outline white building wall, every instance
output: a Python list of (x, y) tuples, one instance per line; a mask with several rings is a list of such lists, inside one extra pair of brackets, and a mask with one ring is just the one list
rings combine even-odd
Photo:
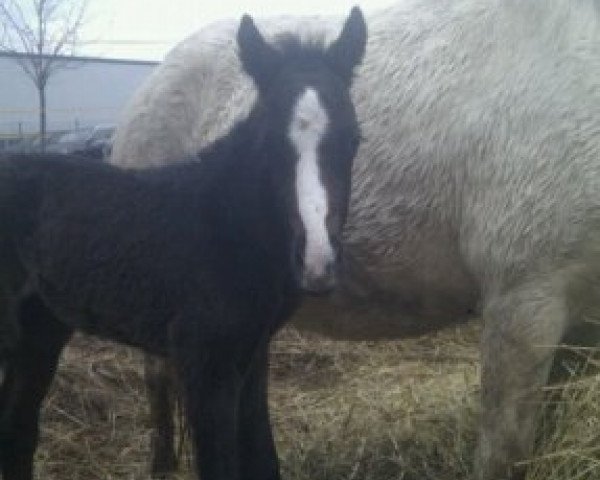
[[(47, 88), (47, 131), (62, 130), (111, 123), (115, 123), (121, 110), (129, 98), (142, 81), (152, 70), (157, 63), (150, 62), (127, 61), (83, 58), (69, 62), (69, 66), (56, 72), (50, 79)], [(0, 55), (0, 137), (38, 132), (38, 94), (31, 80), (25, 74), (13, 57)]]

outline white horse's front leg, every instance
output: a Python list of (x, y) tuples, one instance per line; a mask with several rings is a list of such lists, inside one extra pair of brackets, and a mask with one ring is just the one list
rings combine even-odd
[(515, 462), (526, 459), (531, 454), (537, 417), (540, 407), (541, 387), (546, 384), (556, 345), (561, 341), (567, 322), (567, 310), (563, 291), (551, 279), (522, 285), (507, 292), (489, 299), (484, 310), (485, 324), (482, 339), (482, 414), (479, 443), (475, 467), (477, 480), (514, 480), (524, 478), (524, 469), (514, 466)]

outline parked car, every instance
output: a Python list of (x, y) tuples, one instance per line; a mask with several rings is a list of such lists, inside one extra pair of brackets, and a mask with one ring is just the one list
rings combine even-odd
[(110, 153), (112, 146), (112, 137), (115, 129), (115, 125), (107, 125), (105, 126), (97, 126), (93, 128), (92, 133), (85, 143), (84, 148), (74, 150), (74, 153), (80, 154), (91, 158), (102, 159), (106, 158)]
[(48, 152), (65, 154), (72, 153), (76, 150), (82, 148), (89, 137), (91, 136), (92, 128), (86, 128), (82, 129), (69, 131), (64, 133), (52, 142), (47, 142), (45, 150)]
[(39, 136), (29, 136), (23, 138), (16, 142), (6, 147), (2, 152), (11, 153), (29, 153), (39, 151), (41, 143)]
[(65, 133), (54, 142), (46, 144), (46, 152), (61, 153), (66, 154), (71, 153), (78, 154), (92, 159), (96, 159), (100, 160), (110, 153), (110, 149), (112, 142), (112, 135), (114, 131), (114, 125), (99, 125), (97, 126), (71, 131)]

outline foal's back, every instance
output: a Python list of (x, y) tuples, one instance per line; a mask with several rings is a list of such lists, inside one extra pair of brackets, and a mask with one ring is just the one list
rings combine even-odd
[[(6, 227), (0, 233), (0, 258), (21, 260), (12, 266), (21, 272), (22, 281), (30, 282), (65, 320), (91, 332), (133, 344), (145, 343), (135, 332), (165, 330), (167, 321), (178, 309), (198, 296), (213, 299), (227, 297), (228, 301), (242, 301), (233, 291), (243, 290), (243, 283), (252, 281), (236, 266), (244, 246), (242, 225), (220, 212), (225, 206), (219, 193), (228, 188), (228, 183), (239, 184), (225, 162), (207, 162), (191, 162), (143, 172), (126, 172), (109, 165), (86, 163), (81, 158), (50, 155), (5, 157), (0, 163), (1, 221)], [(248, 268), (252, 268), (252, 279), (268, 280), (268, 257), (252, 244), (247, 244)], [(236, 254), (232, 255), (231, 237), (239, 240)], [(240, 201), (252, 198), (238, 190)], [(162, 345), (152, 345), (151, 349), (162, 350)]]

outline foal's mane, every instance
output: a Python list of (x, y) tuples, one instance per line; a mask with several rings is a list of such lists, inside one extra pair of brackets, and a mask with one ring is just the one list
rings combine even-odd
[(273, 40), (272, 45), (286, 60), (290, 61), (298, 60), (302, 61), (317, 60), (322, 60), (326, 51), (325, 39), (323, 34), (315, 34), (310, 37), (302, 40), (299, 35), (287, 32), (275, 35)]

